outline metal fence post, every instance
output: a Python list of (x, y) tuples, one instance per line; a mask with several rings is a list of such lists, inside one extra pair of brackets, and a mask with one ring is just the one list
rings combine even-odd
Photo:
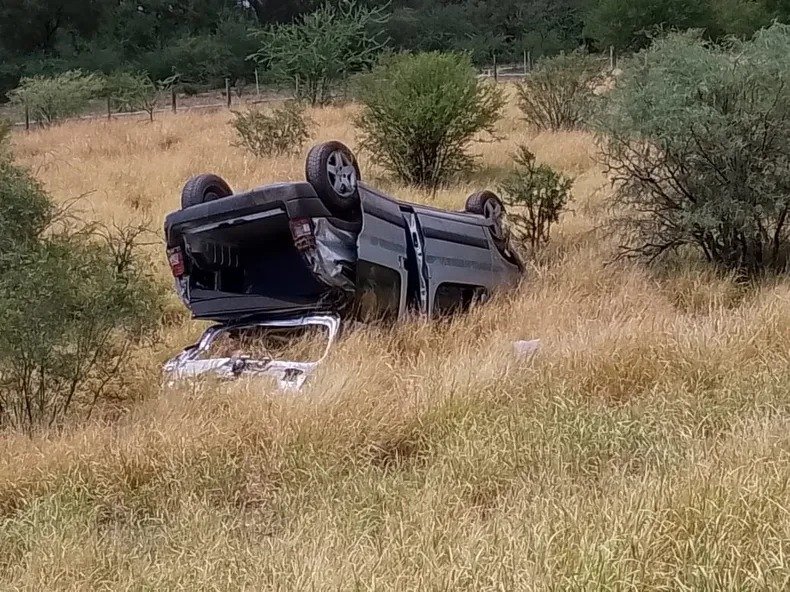
[(107, 119), (111, 121), (112, 115), (112, 107), (111, 103), (112, 99), (109, 95), (107, 98)]
[(25, 123), (25, 127), (26, 131), (30, 131), (30, 124), (29, 107), (27, 103), (25, 103), (24, 109)]
[(528, 71), (528, 63), (527, 52), (528, 51), (524, 50), (523, 55), (523, 72), (525, 77)]
[(497, 56), (495, 52), (493, 55), (493, 74), (495, 82), (498, 82), (498, 73)]
[(614, 46), (610, 44), (609, 52), (609, 56), (610, 70), (614, 70), (615, 68), (615, 61)]
[(226, 77), (225, 81), (227, 100), (227, 107), (230, 108), (232, 104), (232, 101), (230, 89), (230, 79)]

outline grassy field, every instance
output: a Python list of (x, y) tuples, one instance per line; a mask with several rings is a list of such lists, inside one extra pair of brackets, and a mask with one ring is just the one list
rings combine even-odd
[[(790, 586), (790, 282), (786, 279), (745, 286), (686, 261), (664, 271), (611, 261), (615, 246), (604, 230), (608, 190), (590, 137), (581, 133), (533, 135), (511, 108), (502, 124), (503, 142), (478, 145), (484, 170), (468, 183), (431, 196), (378, 180), (401, 197), (458, 209), (470, 191), (490, 184), (508, 168), (516, 144), (526, 142), (542, 161), (576, 177), (574, 211), (564, 217), (549, 248), (537, 258), (522, 289), (445, 326), (414, 321), (390, 332), (373, 328), (348, 335), (304, 394), (283, 396), (253, 382), (222, 385), (207, 383), (179, 392), (159, 392), (159, 364), (201, 331), (186, 319), (174, 297), (158, 344), (137, 354), (127, 410), (120, 417), (30, 439), (12, 434), (0, 434), (0, 589), (57, 590), (787, 590)], [(166, 213), (177, 207), (180, 188), (187, 176), (208, 170), (223, 175), (236, 189), (302, 176), (303, 155), (259, 161), (232, 147), (228, 114), (164, 116), (152, 124), (129, 122), (71, 124), (14, 138), (15, 153), (60, 200), (78, 197), (86, 216), (106, 221), (148, 221), (157, 232)], [(356, 145), (348, 107), (315, 111), (316, 141), (338, 139)], [(542, 338), (542, 351), (532, 363), (520, 362), (509, 353), (513, 339)], [(164, 283), (168, 275), (161, 247), (153, 244), (146, 254)], [(381, 173), (363, 163), (363, 176), (377, 180)]]

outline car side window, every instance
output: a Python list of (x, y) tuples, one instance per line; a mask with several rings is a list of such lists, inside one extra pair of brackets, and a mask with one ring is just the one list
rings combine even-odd
[(359, 312), (364, 319), (396, 319), (400, 309), (401, 287), (401, 275), (398, 270), (365, 261), (359, 261), (357, 271), (358, 279), (357, 284)]
[(434, 317), (440, 318), (468, 311), (474, 302), (483, 298), (486, 292), (485, 288), (477, 286), (463, 284), (443, 283), (437, 287), (434, 297), (433, 310)]

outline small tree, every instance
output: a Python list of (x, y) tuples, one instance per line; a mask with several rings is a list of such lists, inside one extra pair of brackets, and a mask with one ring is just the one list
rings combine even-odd
[(273, 155), (291, 154), (300, 151), (304, 144), (310, 137), (309, 129), (312, 122), (304, 114), (304, 109), (296, 102), (288, 102), (283, 106), (269, 112), (258, 110), (249, 110), (243, 113), (233, 111), (234, 119), (232, 124), (239, 138), (235, 145), (245, 148), (258, 157)]
[(120, 72), (106, 77), (104, 85), (104, 94), (120, 111), (134, 111), (141, 110), (149, 113), (149, 118), (153, 121), (153, 116), (159, 97), (159, 90), (157, 86), (146, 73), (138, 73)]
[(547, 165), (536, 163), (535, 155), (525, 146), (520, 146), (514, 160), (517, 168), (502, 181), (499, 187), (500, 194), (508, 209), (508, 218), (514, 238), (529, 245), (534, 250), (549, 240), (551, 228), (558, 220), (571, 198), (572, 180), (557, 172)]
[(592, 113), (596, 98), (595, 90), (604, 80), (602, 65), (597, 58), (578, 51), (567, 54), (539, 60), (535, 68), (518, 88), (519, 104), (527, 122), (541, 130), (570, 130), (582, 127)]
[(283, 82), (296, 85), (298, 89), (297, 98), (307, 100), (312, 106), (325, 104), (332, 100), (332, 91), (351, 74), (359, 71), (373, 64), (384, 44), (379, 35), (370, 32), (373, 27), (386, 21), (383, 7), (369, 8), (354, 0), (342, 0), (337, 3), (326, 2), (320, 9), (304, 16), (292, 24), (275, 25), (258, 34), (262, 48), (249, 57), (270, 68), (276, 78)]
[(41, 76), (28, 77), (22, 78), (18, 87), (7, 94), (11, 103), (20, 107), (27, 107), (32, 118), (43, 125), (48, 125), (60, 119), (76, 115), (83, 111), (88, 105), (91, 99), (98, 97), (101, 93), (103, 86), (101, 78), (94, 74), (84, 74), (78, 70), (72, 70), (51, 77)]
[(504, 103), (502, 90), (495, 85), (478, 79), (467, 55), (427, 53), (411, 55), (402, 55), (386, 60), (372, 72), (361, 79), (359, 93), (363, 109), (357, 121), (362, 137), (361, 146), (373, 155), (374, 160), (406, 183), (434, 189), (473, 168), (475, 162), (467, 148), (478, 133), (493, 134)]
[[(681, 30), (692, 28), (708, 28), (712, 24), (714, 12), (718, 12), (724, 2), (720, 0), (714, 3), (706, 2), (690, 2), (686, 0), (593, 0), (590, 4), (585, 20), (584, 37), (594, 40), (599, 47), (607, 47), (611, 45), (624, 50), (638, 50), (650, 45), (651, 38), (659, 27), (671, 27)], [(751, 2), (742, 4), (757, 4)]]
[(0, 333), (0, 428), (11, 426), (27, 430), (60, 422), (76, 405), (88, 414), (110, 384), (124, 377), (119, 370), (128, 356), (129, 346), (143, 328), (157, 319), (159, 291), (147, 277), (134, 254), (140, 230), (105, 231), (96, 227), (75, 225), (76, 220), (67, 220), (35, 181), (23, 170), (4, 160), (0, 164), (0, 325), (4, 328)]
[(790, 247), (790, 48), (790, 26), (777, 24), (758, 33), (750, 42), (732, 41), (725, 46), (713, 46), (694, 34), (675, 34), (656, 42), (651, 48), (637, 55), (626, 65), (625, 74), (610, 98), (609, 106), (600, 123), (605, 161), (615, 183), (620, 227), (624, 232), (623, 253), (654, 259), (667, 252), (689, 246), (699, 249), (707, 260), (724, 267), (753, 273), (768, 269), (786, 269)]

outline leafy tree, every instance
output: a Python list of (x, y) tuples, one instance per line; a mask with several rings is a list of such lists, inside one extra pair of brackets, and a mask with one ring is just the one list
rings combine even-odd
[(305, 116), (303, 108), (297, 102), (290, 102), (281, 107), (273, 109), (269, 112), (261, 110), (249, 110), (245, 112), (233, 112), (234, 118), (232, 124), (238, 136), (238, 140), (234, 145), (243, 147), (258, 157), (288, 154), (300, 151), (305, 142), (310, 138), (310, 127), (311, 121)]
[(104, 14), (109, 10), (113, 3), (108, 0), (4, 0), (0, 6), (0, 43), (9, 49), (18, 52), (53, 49), (60, 33), (67, 31), (80, 36), (89, 37), (95, 34), (101, 25)]
[(586, 36), (595, 40), (599, 48), (605, 48), (611, 45), (619, 49), (637, 50), (649, 45), (654, 33), (661, 28), (675, 28), (679, 29), (704, 28), (712, 22), (710, 2), (689, 2), (685, 0), (596, 0), (587, 16), (584, 32)]
[(56, 211), (52, 202), (48, 199), (41, 186), (23, 170), (11, 164), (4, 134), (3, 140), (0, 144), (0, 197), (0, 257), (0, 276), (12, 266), (14, 254), (32, 248), (54, 220)]
[(90, 100), (100, 95), (103, 87), (103, 83), (100, 77), (94, 74), (85, 74), (78, 70), (72, 70), (52, 77), (38, 76), (22, 79), (19, 87), (10, 92), (8, 96), (13, 104), (27, 107), (32, 118), (42, 124), (50, 124), (60, 119), (78, 114), (86, 108)]
[(427, 51), (471, 51), (474, 63), (490, 64), (495, 52), (501, 61), (512, 59), (520, 60), (524, 50), (531, 51), (535, 56), (575, 49), (581, 41), (583, 0), (507, 0), (483, 2), (472, 0), (449, 3), (439, 3), (426, 0), (415, 2), (395, 2), (392, 6), (392, 17), (385, 27), (386, 34), (392, 38), (394, 46), (403, 49)]
[(717, 0), (713, 5), (712, 22), (709, 29), (714, 37), (720, 37), (726, 35), (733, 35), (743, 38), (751, 37), (757, 30), (771, 24), (772, 18), (771, 12), (765, 2), (754, 0)]
[(386, 60), (360, 81), (360, 99), (364, 109), (356, 121), (362, 136), (362, 147), (372, 154), (375, 161), (407, 183), (432, 188), (436, 188), (473, 168), (474, 161), (467, 148), (477, 134), (485, 132), (492, 134), (504, 103), (502, 90), (495, 85), (478, 79), (468, 56), (435, 53), (405, 54)]
[(153, 122), (154, 114), (160, 98), (160, 91), (168, 84), (176, 81), (176, 78), (156, 83), (145, 73), (117, 72), (104, 79), (103, 94), (118, 111), (145, 111)]
[(270, 67), (280, 81), (298, 84), (300, 98), (307, 100), (311, 105), (324, 104), (331, 100), (333, 90), (351, 74), (373, 64), (384, 44), (380, 36), (369, 32), (371, 26), (384, 20), (385, 16), (381, 8), (366, 8), (354, 0), (343, 0), (335, 5), (328, 2), (315, 12), (301, 17), (296, 23), (273, 26), (258, 35), (262, 48), (250, 57)]
[(620, 227), (624, 233), (623, 254), (656, 258), (665, 253), (687, 247), (697, 248), (711, 263), (749, 273), (786, 269), (790, 255), (790, 117), (790, 26), (776, 24), (748, 41), (731, 41), (724, 46), (714, 46), (693, 34), (676, 34), (656, 42), (651, 48), (637, 55), (626, 65), (625, 75), (612, 94), (601, 123), (606, 161), (615, 182)]
[(572, 53), (539, 60), (524, 82), (518, 86), (519, 105), (528, 122), (539, 129), (556, 131), (576, 129), (584, 126), (587, 119), (591, 116), (596, 99), (595, 89), (603, 80), (603, 68), (599, 59), (582, 52)]
[(38, 426), (52, 425), (65, 417), (75, 405), (88, 413), (112, 384), (124, 376), (118, 370), (128, 357), (129, 346), (143, 328), (156, 320), (160, 297), (159, 292), (144, 273), (135, 255), (135, 245), (140, 234), (139, 229), (121, 229), (114, 231), (76, 224), (76, 219), (63, 224), (65, 212), (58, 209), (30, 175), (6, 159), (0, 160), (0, 322), (4, 330), (0, 333), (0, 428), (11, 426), (31, 430)]
[(513, 37), (515, 49), (530, 51), (535, 57), (556, 55), (562, 51), (572, 51), (578, 48), (582, 42), (583, 18), (583, 4), (577, 0), (536, 0), (532, 2), (525, 2), (520, 15), (521, 21), (519, 29), (513, 32)]

